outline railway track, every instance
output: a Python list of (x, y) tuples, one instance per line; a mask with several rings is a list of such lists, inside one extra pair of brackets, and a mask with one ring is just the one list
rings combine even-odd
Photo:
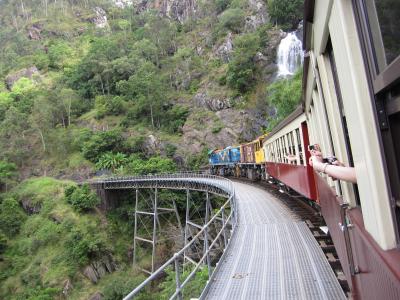
[(244, 178), (229, 178), (234, 181), (237, 181), (256, 186), (261, 187), (277, 198), (289, 208), (296, 216), (300, 220), (305, 222), (320, 246), (324, 253), (336, 276), (338, 281), (344, 292), (349, 298), (350, 294), (350, 290), (342, 269), (335, 247), (329, 233), (324, 229), (327, 228), (319, 209), (318, 205), (304, 197), (295, 193), (293, 190), (287, 190), (285, 186), (281, 186), (277, 183), (265, 181), (256, 181)]

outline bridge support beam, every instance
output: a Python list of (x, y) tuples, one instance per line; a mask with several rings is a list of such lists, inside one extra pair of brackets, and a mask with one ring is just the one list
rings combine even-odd
[(160, 205), (159, 188), (154, 189), (148, 189), (151, 191), (149, 195), (141, 195), (139, 189), (135, 189), (135, 202), (134, 225), (133, 252), (133, 265), (139, 266), (138, 265), (140, 258), (138, 258), (139, 249), (139, 245), (147, 244), (151, 246), (151, 264), (150, 269), (139, 267), (139, 268), (146, 273), (151, 274), (156, 270), (157, 260), (156, 262), (157, 252), (157, 246), (159, 242), (159, 238), (163, 225), (160, 221), (160, 214), (172, 214), (176, 217), (180, 232), (183, 232), (175, 200), (171, 202), (172, 207), (163, 207)]

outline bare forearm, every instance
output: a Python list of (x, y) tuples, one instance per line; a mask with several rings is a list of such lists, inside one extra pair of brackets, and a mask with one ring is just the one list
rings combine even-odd
[(316, 170), (320, 172), (324, 172), (328, 175), (334, 178), (336, 178), (342, 180), (349, 181), (353, 183), (357, 183), (355, 169), (352, 167), (346, 167), (331, 165), (327, 165), (323, 163), (319, 162), (314, 162), (313, 166), (315, 170)]

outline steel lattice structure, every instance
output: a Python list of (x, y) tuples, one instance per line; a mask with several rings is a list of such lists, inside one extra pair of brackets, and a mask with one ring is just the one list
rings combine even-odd
[[(210, 280), (216, 270), (211, 259), (211, 252), (222, 248), (222, 259), (230, 242), (231, 237), (235, 231), (237, 222), (237, 212), (235, 202), (235, 194), (233, 185), (231, 181), (221, 177), (199, 173), (179, 173), (175, 174), (166, 174), (129, 177), (116, 177), (93, 180), (89, 184), (99, 191), (135, 190), (135, 220), (133, 257), (135, 263), (137, 242), (152, 244), (152, 255), (151, 270), (141, 269), (150, 275), (147, 279), (123, 299), (131, 299), (141, 291), (145, 286), (165, 272), (166, 268), (172, 265), (176, 273), (176, 290), (170, 299), (182, 299), (182, 292), (189, 281), (194, 278), (197, 271), (205, 265)], [(186, 209), (184, 235), (184, 247), (155, 271), (155, 260), (157, 240), (157, 228), (159, 228), (159, 214), (164, 213), (175, 213), (180, 227), (181, 227), (175, 201), (172, 202), (170, 207), (160, 207), (158, 201), (158, 189), (186, 190)], [(203, 224), (198, 224), (190, 218), (190, 210), (191, 204), (190, 191), (199, 191), (205, 193), (205, 215)], [(152, 234), (150, 239), (138, 235), (138, 222), (143, 216), (152, 218)], [(148, 210), (138, 210), (140, 189), (151, 189), (155, 192), (151, 195), (151, 204)], [(213, 210), (210, 200), (210, 194), (221, 196), (227, 199), (217, 212)], [(188, 264), (193, 265), (190, 273), (186, 278), (181, 278), (182, 268)], [(190, 255), (193, 249), (197, 244), (202, 244), (201, 252), (197, 259)]]

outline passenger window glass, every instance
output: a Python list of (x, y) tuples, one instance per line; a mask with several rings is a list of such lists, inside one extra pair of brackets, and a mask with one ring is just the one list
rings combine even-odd
[(377, 65), (379, 72), (380, 72), (400, 55), (400, 0), (365, 0), (368, 16), (370, 28), (370, 33), (374, 46)]

